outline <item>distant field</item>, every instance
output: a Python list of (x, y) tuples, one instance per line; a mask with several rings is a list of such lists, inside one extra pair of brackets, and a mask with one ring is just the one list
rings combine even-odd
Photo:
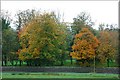
[(36, 78), (40, 79), (38, 78), (42, 79), (40, 78), (44, 79), (57, 78), (61, 78), (59, 79), (64, 78), (75, 78), (76, 79), (81, 78), (85, 78), (89, 79), (92, 78), (90, 79), (95, 78), (105, 78), (118, 79), (118, 74), (105, 74), (101, 73), (103, 74), (99, 73), (54, 73), (56, 72), (52, 73), (54, 72), (49, 73), (45, 72), (40, 72), (36, 73), (38, 72), (34, 73), (36, 72), (31, 73), (30, 71), (30, 73), (18, 72), (20, 73), (16, 72), (3, 72), (2, 75), (3, 80), (4, 78), (8, 79), (6, 78), (12, 78), (10, 79), (15, 78), (13, 79), (18, 78), (25, 78), (23, 79), (30, 78)]

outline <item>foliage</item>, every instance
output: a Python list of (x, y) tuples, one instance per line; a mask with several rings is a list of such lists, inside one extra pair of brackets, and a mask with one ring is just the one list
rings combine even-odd
[[(112, 35), (107, 31), (102, 31), (101, 30), (99, 39), (101, 43), (98, 48), (97, 51), (97, 57), (95, 58), (99, 58), (101, 62), (104, 62), (108, 59), (113, 59), (115, 55), (115, 49), (112, 44), (113, 44), (113, 39), (111, 37)], [(115, 46), (115, 45), (114, 44), (114, 46)]]
[(10, 27), (10, 23), (11, 23), (9, 16), (2, 14), (2, 20), (1, 18), (2, 22), (2, 55), (3, 53), (2, 57), (5, 62), (5, 66), (6, 64), (7, 59), (9, 59), (11, 58), (7, 56), (10, 55), (11, 52), (16, 52), (18, 50), (19, 46), (17, 39), (17, 34), (15, 30)]
[(28, 10), (20, 11), (20, 9), (16, 15), (15, 14), (16, 20), (14, 23), (16, 24), (17, 28), (17, 30), (20, 30), (21, 27), (25, 25), (35, 17), (35, 13), (36, 13), (34, 9), (30, 10), (31, 9), (26, 9)]
[(9, 53), (11, 51), (17, 51), (18, 47), (19, 47), (17, 39), (17, 35), (15, 31), (12, 29), (11, 28), (3, 30), (2, 35), (2, 41), (3, 45), (2, 43), (3, 47), (2, 45), (3, 53), (4, 54), (5, 53)]
[(18, 51), (19, 57), (22, 60), (34, 59), (39, 58), (44, 61), (45, 64), (45, 60), (49, 61), (50, 62), (55, 62), (55, 61), (57, 62), (59, 58), (61, 55), (61, 54), (65, 53), (64, 50), (66, 49), (65, 46), (66, 42), (65, 41), (66, 37), (65, 32), (65, 28), (62, 24), (58, 24), (54, 15), (55, 14), (49, 13), (43, 13), (45, 14), (38, 15), (25, 26), (22, 28), (18, 35), (19, 35), (20, 43), (22, 47), (22, 49)]
[[(23, 61), (29, 61), (36, 64), (36, 62), (38, 63), (47, 65), (52, 64), (56, 65), (60, 64), (63, 65), (65, 59), (69, 59), (70, 58), (72, 65), (72, 57), (76, 59), (79, 63), (81, 65), (89, 65), (90, 62), (92, 62), (94, 57), (96, 58), (96, 62), (99, 62), (99, 59), (103, 64), (107, 59), (107, 61), (112, 60), (117, 60), (119, 53), (118, 51), (119, 47), (118, 40), (119, 42), (118, 28), (116, 28), (116, 24), (110, 24), (112, 25), (106, 24), (100, 24), (99, 26), (99, 30), (96, 30), (92, 28), (93, 22), (91, 21), (91, 17), (87, 13), (83, 12), (80, 13), (77, 17), (73, 19), (74, 21), (72, 25), (67, 27), (67, 23), (61, 23), (60, 20), (60, 15), (59, 13), (57, 18), (54, 12), (48, 13), (40, 13), (40, 11), (36, 11), (33, 9), (31, 10), (27, 9), (29, 10), (19, 11), (16, 15), (17, 21), (16, 19), (15, 23), (17, 27), (17, 30), (12, 29), (10, 25), (12, 20), (9, 15), (8, 12), (2, 12), (1, 19), (2, 31), (0, 34), (2, 42), (0, 44), (2, 44), (2, 50), (3, 56), (2, 54), (3, 61), (7, 61), (8, 60), (10, 61), (18, 59), (18, 55), (19, 55), (19, 59)], [(15, 53), (17, 50), (17, 54)]]
[(103, 23), (99, 24), (99, 28), (98, 26), (99, 31), (105, 31), (103, 30), (108, 31), (116, 31), (117, 29), (117, 24), (106, 24)]
[[(97, 38), (90, 32), (88, 28), (83, 28), (80, 32), (80, 33), (75, 35), (75, 38), (74, 43), (72, 47), (73, 52), (71, 52), (71, 56), (76, 59), (78, 60), (90, 60), (94, 58), (96, 49), (98, 46), (99, 42)], [(82, 61), (84, 62), (86, 61)]]
[(77, 16), (78, 17), (73, 19), (74, 21), (72, 27), (71, 25), (72, 31), (75, 33), (73, 34), (78, 34), (80, 30), (86, 26), (90, 27), (91, 26), (94, 24), (91, 20), (91, 19), (90, 15), (86, 14), (88, 13), (82, 12)]
[[(99, 30), (100, 34), (98, 38), (100, 39), (101, 43), (101, 44), (98, 49), (99, 56), (98, 54), (97, 59), (98, 57), (98, 55), (101, 62), (106, 62), (106, 60), (109, 67), (109, 61), (111, 60), (115, 60), (117, 63), (118, 59), (118, 54), (119, 56), (118, 52), (119, 54), (118, 49), (119, 48), (118, 44), (119, 46), (118, 41), (119, 41), (118, 36), (119, 32), (118, 34), (118, 29), (116, 24), (110, 24), (112, 25), (106, 24), (100, 24), (99, 26)], [(104, 57), (101, 55), (106, 55)]]

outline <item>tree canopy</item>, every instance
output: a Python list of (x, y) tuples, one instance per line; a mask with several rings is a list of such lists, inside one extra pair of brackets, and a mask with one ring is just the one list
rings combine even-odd
[(74, 58), (78, 60), (85, 59), (93, 59), (95, 55), (95, 51), (98, 46), (99, 42), (99, 40), (90, 32), (88, 28), (83, 28), (80, 32), (80, 33), (75, 35), (75, 38), (74, 43), (72, 47), (73, 52), (71, 52), (71, 56)]
[(64, 40), (66, 39), (65, 27), (61, 24), (59, 24), (57, 23), (54, 15), (50, 13), (51, 14), (47, 13), (45, 13), (37, 16), (32, 20), (25, 26), (23, 27), (19, 33), (20, 43), (22, 47), (21, 51), (20, 49), (18, 53), (19, 54), (19, 58), (22, 60), (33, 59), (38, 58), (42, 59), (46, 59), (50, 61), (53, 61), (58, 60), (58, 56), (59, 58), (61, 53), (62, 55), (62, 49), (66, 49), (64, 48), (63, 48), (66, 43)]

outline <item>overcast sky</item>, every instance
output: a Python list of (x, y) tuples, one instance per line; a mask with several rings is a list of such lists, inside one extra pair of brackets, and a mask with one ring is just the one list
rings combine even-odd
[(4, 10), (8, 10), (9, 13), (11, 13), (11, 17), (12, 17), (14, 21), (14, 16), (18, 10), (35, 9), (39, 9), (43, 10), (50, 11), (60, 12), (62, 16), (63, 12), (64, 14), (64, 21), (67, 22), (73, 22), (73, 18), (77, 16), (80, 12), (86, 12), (90, 14), (93, 22), (95, 22), (95, 24), (94, 28), (97, 29), (98, 29), (98, 25), (101, 23), (110, 24), (117, 24), (118, 26), (118, 1), (1, 1), (1, 9)]

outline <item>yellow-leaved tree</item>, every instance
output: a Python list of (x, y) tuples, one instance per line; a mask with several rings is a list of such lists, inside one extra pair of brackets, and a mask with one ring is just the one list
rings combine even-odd
[(21, 44), (22, 49), (18, 51), (19, 57), (20, 59), (24, 61), (28, 61), (29, 60), (31, 66), (32, 62), (36, 64), (37, 65), (51, 65), (55, 64), (59, 61), (60, 61), (62, 57), (61, 57), (65, 52), (64, 53), (65, 49), (65, 44), (66, 46), (65, 38), (66, 40), (65, 26), (61, 24), (58, 21), (57, 23), (57, 19), (54, 13), (45, 13), (38, 15), (27, 24), (23, 27), (19, 33), (20, 44)]
[(92, 61), (93, 61), (95, 55), (96, 49), (97, 48), (99, 44), (99, 40), (92, 34), (88, 28), (82, 28), (82, 29), (79, 33), (75, 35), (74, 43), (72, 47), (73, 53), (72, 51), (70, 55), (71, 55), (73, 59), (74, 57), (81, 66), (83, 65), (88, 66), (90, 65), (88, 64)]

